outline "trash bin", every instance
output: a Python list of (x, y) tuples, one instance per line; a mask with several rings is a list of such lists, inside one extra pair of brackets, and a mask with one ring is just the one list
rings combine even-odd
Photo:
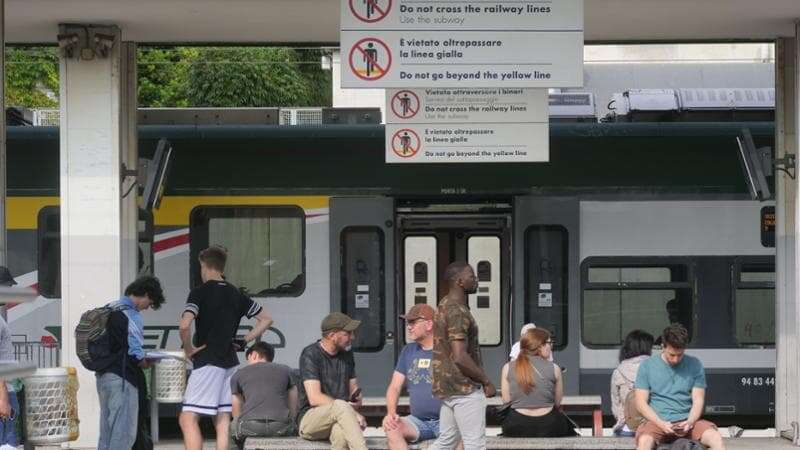
[(77, 406), (77, 397), (78, 383), (76, 370), (72, 367), (55, 368), (39, 369), (32, 375), (24, 379), (25, 393), (25, 418), (26, 438), (28, 442), (35, 445), (54, 444), (77, 440), (79, 433), (79, 428)]
[(176, 357), (161, 359), (155, 366), (155, 400), (160, 403), (182, 403), (186, 385), (186, 375), (187, 367), (183, 352), (163, 352)]

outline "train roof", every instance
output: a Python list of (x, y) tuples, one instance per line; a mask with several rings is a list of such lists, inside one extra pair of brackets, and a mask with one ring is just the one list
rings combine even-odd
[[(167, 195), (191, 195), (383, 193), (395, 195), (437, 195), (448, 194), (497, 195), (536, 192), (549, 193), (719, 194), (746, 196), (747, 190), (737, 156), (738, 147), (735, 138), (742, 128), (750, 129), (758, 146), (773, 146), (775, 125), (771, 122), (647, 123), (554, 123), (550, 125), (550, 161), (546, 163), (438, 164), (384, 164), (384, 127), (379, 125), (276, 126), (254, 125), (171, 126), (151, 125), (138, 127), (140, 157), (151, 157), (159, 138), (169, 138), (176, 153), (166, 190)], [(58, 127), (8, 127), (8, 195), (58, 195)]]

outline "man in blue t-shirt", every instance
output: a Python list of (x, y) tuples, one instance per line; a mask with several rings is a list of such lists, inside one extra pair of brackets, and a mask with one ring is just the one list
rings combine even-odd
[[(409, 442), (414, 443), (437, 438), (439, 434), (439, 413), (442, 401), (433, 396), (431, 390), (432, 373), (431, 368), (433, 345), (433, 322), (435, 310), (427, 304), (415, 304), (407, 314), (399, 316), (405, 320), (408, 339), (415, 342), (407, 344), (401, 352), (391, 381), (386, 393), (387, 415), (383, 420), (383, 426), (390, 450), (407, 450)], [(409, 394), (411, 415), (402, 417), (397, 414), (398, 402), (404, 383)]]
[(698, 441), (713, 450), (724, 450), (725, 446), (716, 426), (711, 422), (701, 419), (704, 406), (706, 385), (705, 373), (702, 363), (696, 358), (684, 354), (689, 341), (688, 332), (680, 323), (673, 323), (664, 330), (662, 337), (663, 349), (660, 355), (655, 355), (642, 362), (638, 370), (635, 385), (635, 400), (637, 408), (646, 421), (639, 426), (636, 431), (637, 450), (652, 450), (659, 444), (673, 441), (678, 438), (685, 437)]

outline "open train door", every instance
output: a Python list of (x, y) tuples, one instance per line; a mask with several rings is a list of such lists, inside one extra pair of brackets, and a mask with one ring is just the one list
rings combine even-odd
[(356, 361), (356, 370), (360, 384), (366, 395), (383, 395), (392, 373), (395, 361), (395, 327), (396, 323), (394, 273), (394, 199), (382, 197), (353, 197), (341, 198), (333, 197), (330, 202), (331, 288), (331, 310), (344, 312), (361, 323), (352, 346)]
[(516, 198), (514, 205), (514, 240), (513, 335), (518, 337), (522, 324), (533, 322), (536, 326), (548, 329), (554, 337), (555, 362), (567, 370), (564, 377), (566, 394), (579, 394), (580, 300), (579, 267), (579, 202), (573, 198), (554, 198), (525, 196)]

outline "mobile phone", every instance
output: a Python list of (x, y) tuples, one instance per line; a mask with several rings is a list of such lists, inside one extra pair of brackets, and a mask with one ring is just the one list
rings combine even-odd
[(246, 347), (246, 341), (243, 339), (234, 339), (233, 341), (233, 345), (237, 351), (243, 351)]
[(353, 392), (350, 397), (350, 402), (354, 403), (358, 401), (358, 398), (362, 391), (362, 389), (361, 388), (357, 388), (356, 391)]

